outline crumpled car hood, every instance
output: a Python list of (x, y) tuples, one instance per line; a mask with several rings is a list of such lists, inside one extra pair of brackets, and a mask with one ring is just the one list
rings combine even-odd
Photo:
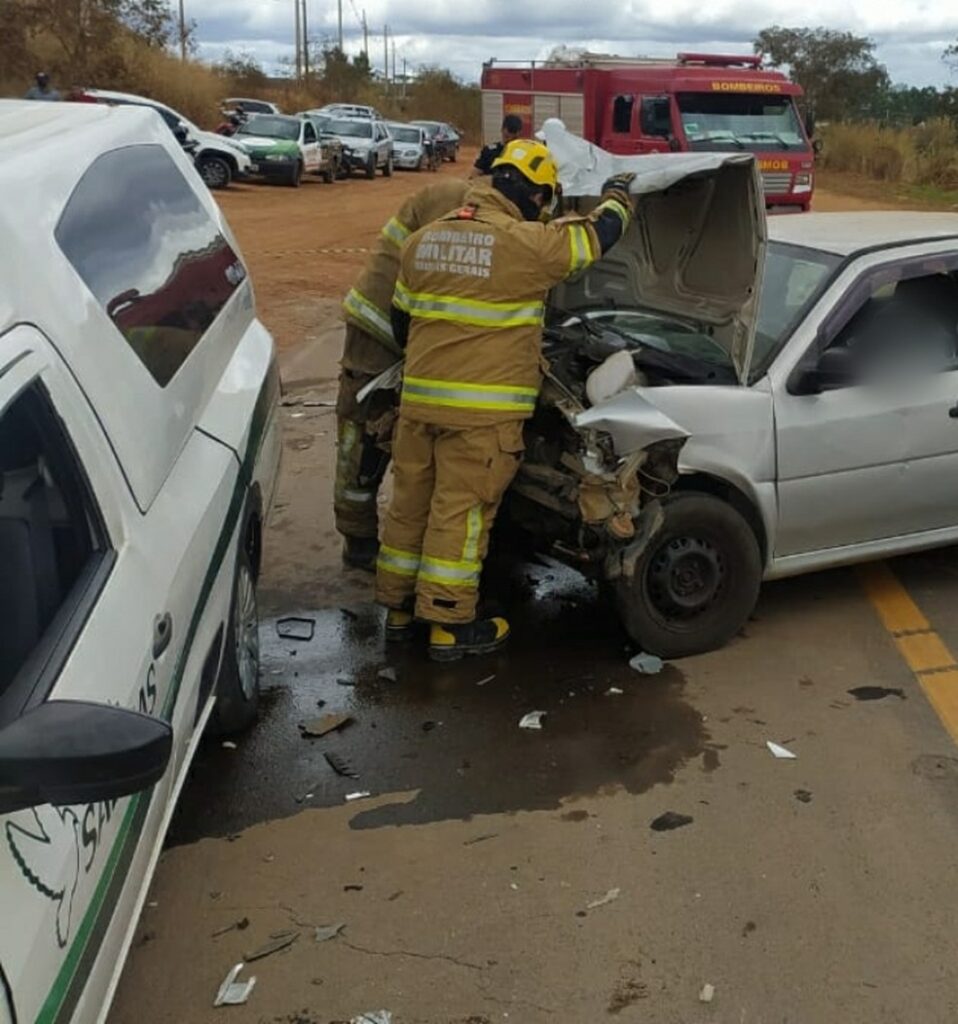
[(630, 189), (636, 197), (636, 216), (623, 241), (585, 272), (555, 288), (549, 301), (554, 310), (572, 313), (598, 308), (642, 308), (697, 321), (728, 351), (741, 381), (747, 380), (757, 318), (760, 283), (767, 235), (762, 185), (753, 156), (745, 153), (677, 153), (622, 156), (611, 154), (567, 131), (556, 119), (546, 120), (541, 133), (557, 163), (564, 196), (573, 199), (582, 212), (592, 208), (608, 176), (629, 170), (637, 175)]

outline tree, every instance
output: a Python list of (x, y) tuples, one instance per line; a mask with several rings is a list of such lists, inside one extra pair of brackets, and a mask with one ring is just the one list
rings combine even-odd
[(772, 67), (788, 67), (791, 77), (805, 89), (807, 107), (821, 120), (852, 119), (867, 116), (873, 111), (881, 94), (889, 88), (890, 80), (886, 68), (875, 59), (875, 41), (852, 33), (821, 28), (790, 28), (774, 26), (760, 31), (754, 42), (755, 52), (764, 53)]
[(947, 47), (943, 53), (942, 58), (950, 67), (953, 71), (958, 72), (958, 40)]
[(235, 53), (229, 49), (225, 49), (221, 59), (214, 66), (218, 73), (231, 79), (240, 88), (247, 90), (265, 87), (269, 84), (268, 76), (262, 67), (250, 53), (245, 51)]

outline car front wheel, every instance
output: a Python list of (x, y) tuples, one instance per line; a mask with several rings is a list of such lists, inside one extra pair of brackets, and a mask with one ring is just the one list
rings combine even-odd
[(228, 187), (232, 179), (232, 173), (229, 164), (225, 159), (215, 156), (203, 156), (198, 163), (198, 170), (202, 179), (209, 189), (222, 189)]
[(391, 154), (387, 159), (387, 160), (382, 170), (384, 177), (391, 177), (393, 174), (394, 165), (393, 162), (393, 157)]
[(762, 559), (758, 542), (750, 525), (729, 503), (706, 493), (679, 492), (664, 506), (665, 522), (636, 563), (633, 577), (623, 577), (617, 585), (617, 603), (628, 634), (643, 650), (668, 659), (703, 653), (723, 646), (741, 629), (756, 605), (762, 576)]
[(256, 590), (256, 580), (249, 553), (242, 543), (237, 557), (228, 627), (219, 675), (216, 684), (216, 701), (210, 724), (211, 731), (217, 735), (226, 735), (248, 729), (255, 721), (258, 713), (260, 660), (258, 608)]

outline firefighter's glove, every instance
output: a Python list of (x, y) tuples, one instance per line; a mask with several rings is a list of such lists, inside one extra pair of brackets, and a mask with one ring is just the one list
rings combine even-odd
[(604, 183), (601, 196), (602, 200), (614, 199), (629, 210), (633, 210), (633, 201), (629, 189), (636, 176), (634, 172), (624, 172), (612, 176)]

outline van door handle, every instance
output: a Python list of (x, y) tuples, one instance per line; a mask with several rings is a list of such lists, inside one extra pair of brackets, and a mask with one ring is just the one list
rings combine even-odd
[(153, 644), (152, 650), (154, 659), (159, 658), (169, 646), (172, 636), (173, 628), (172, 617), (168, 612), (161, 615), (157, 615), (154, 621)]

